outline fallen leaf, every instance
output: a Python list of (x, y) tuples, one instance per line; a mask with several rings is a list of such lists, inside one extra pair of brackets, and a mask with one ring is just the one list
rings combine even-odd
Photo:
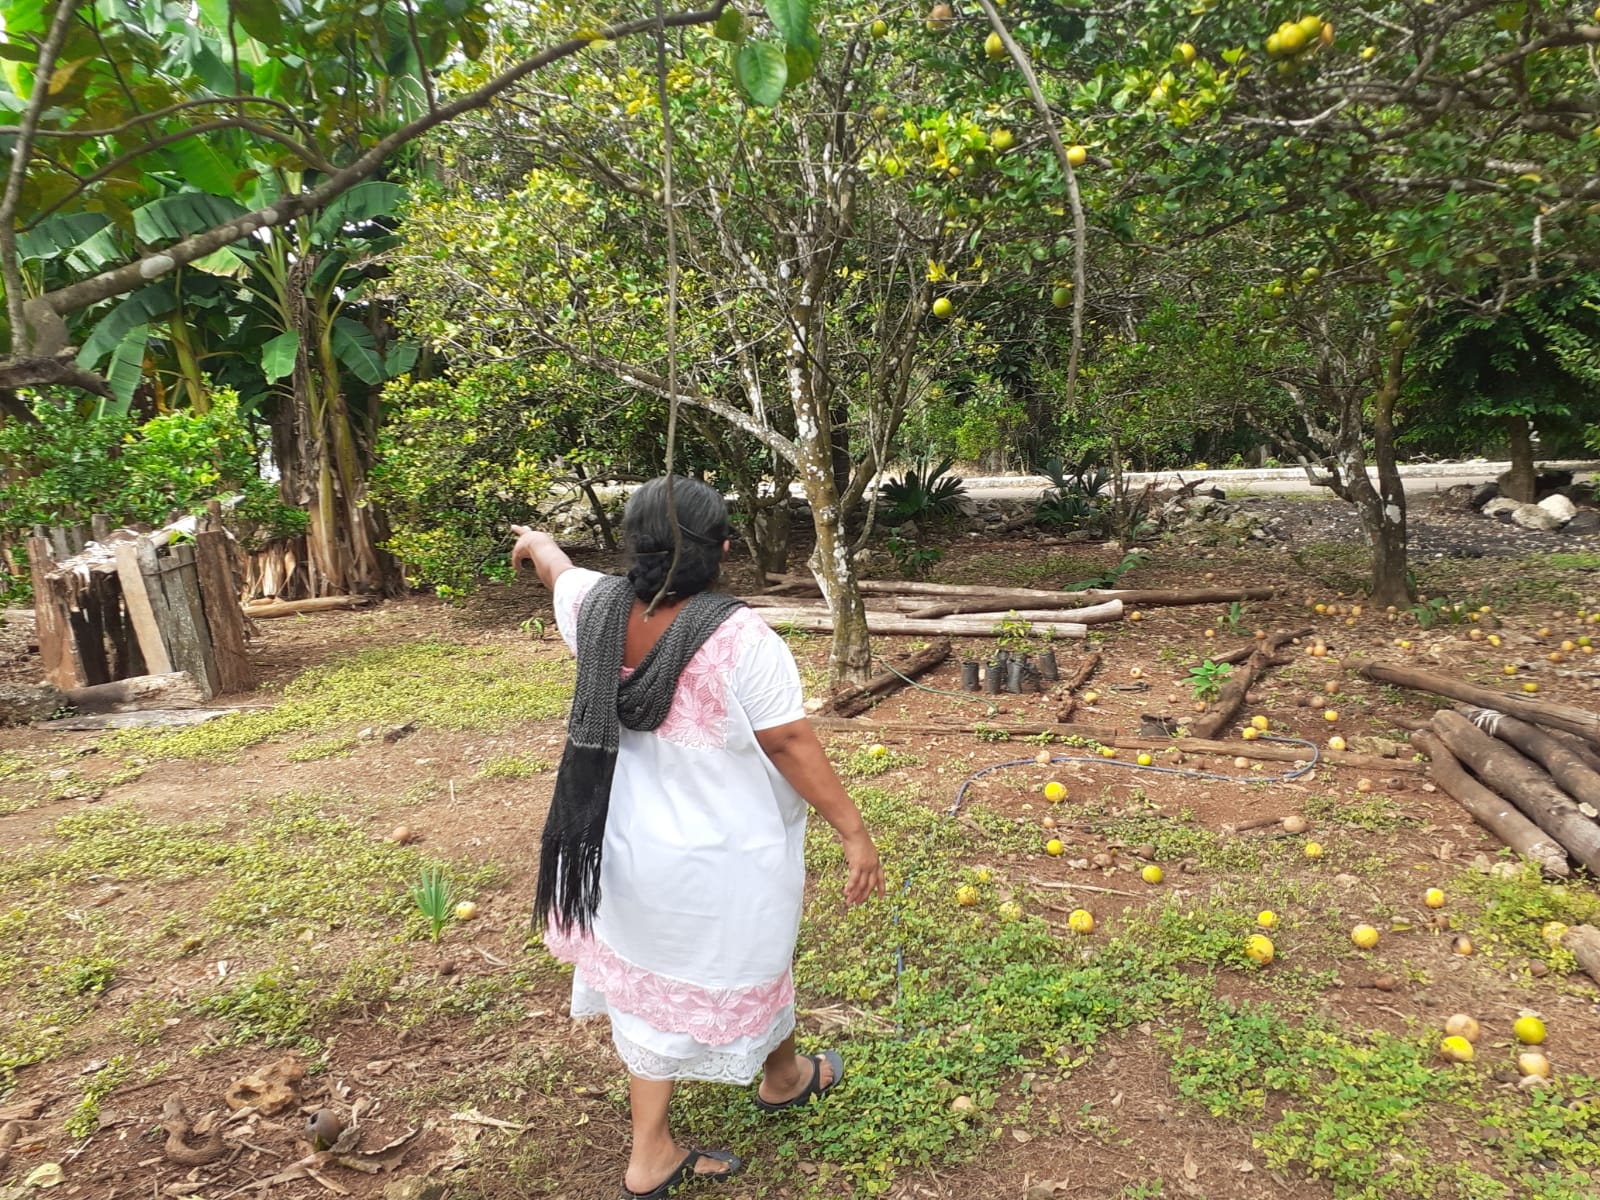
[(23, 1183), (24, 1188), (49, 1188), (62, 1184), (65, 1180), (65, 1172), (59, 1163), (43, 1163), (26, 1176)]
[(1032, 1140), (1033, 1135), (1025, 1130), (1013, 1128), (1012, 1132), (1012, 1136), (1018, 1143), (1025, 1144)]
[(1199, 1172), (1198, 1165), (1191, 1151), (1186, 1149), (1183, 1166), (1183, 1173), (1186, 1179), (1192, 1182), (1197, 1179)]

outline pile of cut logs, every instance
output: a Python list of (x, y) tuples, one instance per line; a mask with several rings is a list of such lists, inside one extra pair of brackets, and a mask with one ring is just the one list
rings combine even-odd
[(1565, 705), (1503, 694), (1439, 674), (1374, 662), (1362, 665), (1361, 674), (1374, 681), (1415, 689), (1456, 701), (1454, 707), (1440, 710), (1412, 731), (1411, 743), (1431, 760), (1431, 773), (1437, 784), (1505, 843), (1552, 875), (1569, 875), (1568, 858), (1600, 875), (1600, 715)]
[[(913, 581), (871, 580), (859, 583), (866, 604), (868, 630), (870, 634), (940, 637), (987, 637), (999, 632), (1035, 638), (1085, 638), (1090, 625), (1122, 620), (1125, 612), (1141, 608), (1229, 603), (1233, 601), (1270, 599), (1272, 589), (1098, 590), (1071, 592), (972, 585), (948, 585)], [(814, 579), (769, 573), (766, 592), (748, 600), (771, 626), (818, 633), (832, 632), (833, 622)]]

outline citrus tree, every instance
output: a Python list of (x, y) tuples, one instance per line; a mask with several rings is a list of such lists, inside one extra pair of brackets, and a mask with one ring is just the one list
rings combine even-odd
[[(788, 6), (773, 4), (761, 22), (729, 22), (681, 41), (663, 73), (638, 47), (618, 46), (541, 78), (538, 96), (516, 96), (492, 145), (517, 145), (533, 167), (521, 189), (499, 198), (466, 187), (410, 214), (406, 247), (393, 260), (414, 330), (459, 358), (551, 353), (731, 428), (770, 455), (772, 482), (795, 480), (810, 506), (817, 543), (811, 566), (833, 611), (833, 666), (838, 678), (864, 677), (872, 660), (853, 560), (872, 531), (876, 494), (870, 483), (888, 460), (917, 393), (918, 363), (960, 321), (965, 296), (982, 280), (972, 215), (958, 206), (925, 204), (901, 160), (946, 180), (978, 179), (1007, 147), (998, 121), (950, 111), (919, 93), (917, 52), (898, 51), (871, 11), (844, 4), (828, 7), (826, 45), (795, 34)], [(676, 338), (667, 340), (669, 283), (679, 269)], [(665, 194), (667, 130), (671, 129), (673, 195)], [(755, 70), (764, 62), (787, 89), (779, 106), (776, 84)], [(710, 68), (726, 57), (743, 66), (731, 75)], [(671, 237), (678, 241), (675, 259), (662, 254)]]

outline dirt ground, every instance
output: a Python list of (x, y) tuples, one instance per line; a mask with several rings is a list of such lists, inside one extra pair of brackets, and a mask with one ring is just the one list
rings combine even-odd
[[(968, 786), (953, 822), (971, 834), (950, 860), (984, 891), (972, 914), (950, 903), (954, 880), (928, 895), (935, 920), (992, 944), (1027, 926), (1071, 969), (1109, 954), (1204, 944), (1228, 921), (1228, 949), (1198, 951), (1172, 977), (1204, 990), (1046, 1053), (1034, 1047), (987, 1075), (941, 1066), (977, 1112), (930, 1152), (882, 1167), (831, 1158), (835, 1126), (799, 1119), (772, 1132), (725, 1124), (725, 1089), (690, 1089), (682, 1121), (692, 1135), (730, 1140), (753, 1160), (747, 1177), (715, 1189), (725, 1197), (892, 1194), (969, 1200), (1061, 1198), (1600, 1195), (1600, 991), (1527, 936), (1540, 905), (1592, 903), (1594, 881), (1574, 878), (1560, 891), (1491, 874), (1502, 847), (1429, 782), (1394, 718), (1427, 716), (1434, 702), (1352, 676), (1354, 655), (1406, 662), (1490, 685), (1537, 681), (1541, 696), (1593, 708), (1600, 668), (1559, 644), (1591, 627), (1577, 610), (1600, 611), (1599, 557), (1497, 554), (1473, 543), (1420, 560), (1423, 591), (1491, 612), (1421, 628), (1410, 614), (1314, 612), (1359, 602), (1360, 550), (1339, 534), (1286, 547), (1162, 545), (1124, 584), (1153, 588), (1225, 580), (1280, 589), (1227, 621), (1218, 608), (1154, 609), (1058, 651), (1065, 676), (1090, 649), (1104, 656), (1072, 716), (1076, 725), (1134, 734), (1143, 719), (1192, 716), (1187, 670), (1204, 656), (1251, 642), (1254, 631), (1314, 626), (1331, 653), (1313, 658), (1307, 641), (1253, 689), (1247, 708), (1322, 760), (1297, 778), (1290, 762), (1239, 767), (1229, 756), (1163, 756), (1155, 763), (1223, 778), (1145, 771), (1094, 746), (1006, 735), (1055, 720), (1061, 695), (963, 696), (954, 659), (850, 729), (823, 734), (850, 786), (867, 788), (886, 814), (945, 813), (973, 773), (1008, 762)], [(263, 688), (227, 702), (248, 715), (290, 711), (305, 673), (367, 655), (443, 644), (460, 659), (382, 659), (429, 687), (433, 669), (536, 678), (531, 719), (482, 713), (470, 698), (363, 702), (392, 681), (355, 682), (338, 707), (225, 753), (39, 729), (0, 730), (0, 865), (0, 966), (0, 1021), (14, 1028), (0, 1055), (1, 1190), (54, 1163), (65, 1180), (53, 1194), (93, 1197), (408, 1196), (403, 1180), (439, 1179), (453, 1196), (614, 1197), (626, 1157), (626, 1092), (603, 1030), (564, 1018), (568, 977), (528, 940), (527, 910), (540, 830), (565, 732), (559, 706), (565, 659), (542, 588), (527, 582), (454, 608), (426, 598), (261, 624), (251, 651)], [(1298, 1092), (1263, 1066), (1259, 1087), (1206, 1054), (1206, 1034), (1258, 1006), (1280, 1012), (1315, 1046), (1339, 1034), (1354, 1063), (1403, 1044), (1432, 1045), (1450, 1013), (1474, 1013), (1486, 1031), (1472, 1067), (1427, 1066), (1456, 1107), (1407, 1119), (1405, 1142), (1464, 1171), (1449, 1181), (1391, 1162), (1358, 1179), (1295, 1149)], [(863, 917), (864, 1000), (817, 985), (837, 964), (801, 971), (801, 1031), (816, 1046), (888, 1029), (902, 982), (885, 964), (903, 913), (888, 902)], [(1526, 1009), (1544, 1017), (1563, 1104), (1562, 1147), (1501, 1153), (1465, 1115), (1495, 1123), (1520, 1102), (1509, 1022)], [(1114, 548), (1045, 546), (1027, 537), (952, 540), (934, 578), (1050, 588), (1119, 561)], [(419, 862), (449, 865), (478, 909), (432, 941), (403, 893)], [(228, 1085), (289, 1055), (307, 1075), (282, 1112), (225, 1118)], [(1277, 964), (1259, 971), (1235, 952), (1260, 909), (1278, 910)], [(317, 1155), (305, 1122), (325, 1108), (359, 1131), (359, 1150)], [(14, 610), (0, 634), (0, 673), (31, 679), (27, 620)], [(872, 1107), (848, 1085), (827, 1101), (893, 1143), (907, 1127)], [(1345, 767), (1326, 744), (1333, 732), (1395, 752), (1384, 767)], [(824, 691), (827, 639), (794, 636), (808, 695)], [(160, 862), (152, 836), (183, 829), (178, 858), (223, 854), (209, 867)], [(831, 955), (840, 947), (821, 899), (802, 936)], [(171, 1149), (217, 1143), (220, 1156), (202, 1165), (174, 1162)], [(1356, 950), (1347, 933), (1360, 920), (1382, 930), (1377, 951)], [(1301, 835), (1249, 822), (1294, 814), (1310, 822)], [(1362, 1156), (1360, 1107), (1343, 1128), (1349, 1158)], [(184, 1140), (169, 1137), (174, 1100), (196, 1125)], [(1076, 908), (1094, 912), (1096, 932), (1076, 936), (1066, 922)], [(1429, 885), (1450, 893), (1441, 921), (1419, 899)], [(1347, 1059), (1304, 1059), (1320, 1081)], [(910, 639), (880, 639), (880, 655), (906, 653)], [(999, 903), (1013, 897), (1026, 915), (1009, 926)], [(1044, 799), (1045, 781), (1065, 784), (1065, 804)], [(1478, 943), (1470, 957), (1452, 951), (1457, 933)], [(1323, 1088), (1316, 1113), (1344, 1111)], [(1308, 502), (1275, 501), (1293, 519)]]

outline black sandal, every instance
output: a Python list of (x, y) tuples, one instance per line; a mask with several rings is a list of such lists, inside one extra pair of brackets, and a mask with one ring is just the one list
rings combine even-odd
[[(761, 1098), (758, 1089), (755, 1098), (756, 1106), (766, 1112), (778, 1112), (806, 1105), (815, 1097), (821, 1097), (841, 1082), (844, 1077), (844, 1065), (841, 1057), (836, 1051), (830, 1050), (817, 1055), (809, 1056), (813, 1064), (813, 1076), (809, 1085), (795, 1097), (779, 1103), (767, 1102)], [(825, 1062), (831, 1069), (833, 1078), (827, 1085), (820, 1085), (822, 1067)]]
[[(691, 1149), (685, 1158), (660, 1185), (648, 1192), (634, 1192), (624, 1183), (621, 1190), (622, 1200), (665, 1200), (682, 1187), (698, 1180), (713, 1181), (728, 1179), (740, 1174), (744, 1166), (738, 1156), (728, 1151)], [(726, 1164), (727, 1170), (702, 1172), (696, 1171), (696, 1165), (702, 1158)]]

